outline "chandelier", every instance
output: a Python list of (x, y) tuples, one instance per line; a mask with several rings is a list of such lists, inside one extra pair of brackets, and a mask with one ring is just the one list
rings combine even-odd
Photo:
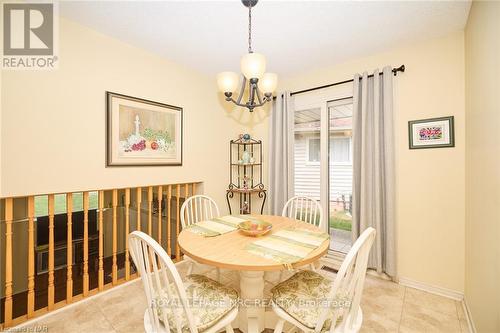
[[(255, 107), (259, 107), (272, 100), (272, 94), (276, 88), (277, 84), (277, 75), (274, 73), (265, 73), (266, 67), (266, 60), (264, 55), (252, 51), (252, 16), (251, 9), (257, 4), (258, 0), (242, 0), (243, 5), (248, 7), (248, 53), (241, 58), (241, 71), (243, 75), (243, 79), (239, 94), (236, 100), (233, 97), (233, 93), (237, 90), (239, 82), (239, 75), (234, 72), (222, 72), (217, 75), (217, 82), (220, 91), (224, 93), (226, 100), (232, 102), (238, 106), (245, 107), (252, 113)], [(248, 82), (248, 102), (241, 103)]]

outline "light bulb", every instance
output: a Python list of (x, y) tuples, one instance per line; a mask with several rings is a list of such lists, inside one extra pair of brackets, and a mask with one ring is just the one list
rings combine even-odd
[(266, 68), (266, 60), (264, 55), (257, 53), (248, 53), (241, 58), (241, 70), (247, 79), (255, 78), (260, 79), (264, 73)]
[(239, 78), (238, 74), (234, 72), (222, 72), (217, 75), (217, 83), (220, 91), (224, 93), (229, 92), (234, 92), (238, 88)]
[(273, 73), (264, 73), (262, 77), (259, 81), (258, 84), (259, 88), (262, 92), (266, 94), (267, 93), (271, 94), (272, 93), (276, 90), (277, 84), (277, 78), (278, 80), (277, 74)]

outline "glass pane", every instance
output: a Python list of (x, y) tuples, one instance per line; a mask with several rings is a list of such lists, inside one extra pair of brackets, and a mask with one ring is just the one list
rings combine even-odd
[(351, 233), (352, 211), (351, 207), (352, 199), (352, 178), (353, 174), (352, 163), (352, 99), (344, 99), (339, 101), (328, 103), (328, 110), (330, 126), (329, 137), (329, 182), (330, 198), (329, 207), (329, 224), (331, 239), (331, 249), (335, 251), (346, 253), (351, 249)]
[(294, 185), (295, 195), (307, 196), (320, 201), (320, 120), (321, 108), (312, 108), (314, 109), (298, 110), (294, 112)]

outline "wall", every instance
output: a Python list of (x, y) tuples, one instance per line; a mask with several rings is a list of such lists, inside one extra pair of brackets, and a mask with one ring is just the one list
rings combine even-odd
[[(202, 191), (215, 199), (224, 214), (228, 211), (224, 193), (229, 181), (228, 168), (228, 141), (244, 131), (245, 113), (231, 107), (216, 93), (217, 89), (214, 77), (199, 73), (141, 49), (129, 45), (61, 17), (60, 26), (60, 58), (59, 69), (52, 71), (1, 71), (1, 146), (0, 197), (52, 193), (198, 181), (204, 181)], [(184, 120), (184, 147), (182, 167), (105, 167), (105, 90), (183, 107)], [(16, 223), (14, 227), (14, 255), (26, 259), (26, 224)], [(14, 293), (26, 288), (26, 265), (16, 265), (14, 269)], [(14, 216), (21, 218), (26, 216), (26, 207), (18, 202)], [(0, 286), (4, 278), (3, 263), (0, 267)], [(4, 247), (0, 247), (0, 264), (4, 257)], [(5, 225), (0, 222), (0, 232)], [(0, 245), (3, 237), (5, 233), (1, 232)]]
[(500, 269), (500, 152), (500, 104), (499, 100), (500, 90), (500, 38), (500, 2), (473, 2), (466, 30), (465, 40), (466, 60), (466, 201), (466, 255), (465, 296), (478, 332), (500, 332), (500, 287), (499, 283)]
[[(288, 90), (295, 91), (351, 78), (356, 72), (371, 71), (389, 64), (395, 67), (406, 64), (407, 71), (395, 77), (396, 142), (397, 174), (397, 244), (399, 273), (400, 277), (460, 292), (464, 291), (464, 243), (465, 189), (464, 78), (464, 36), (462, 31), (445, 37), (402, 47), (327, 68), (323, 68), (291, 77), (281, 78), (279, 91)], [(450, 115), (455, 116), (456, 148), (415, 150), (408, 150), (408, 121), (413, 120)], [(268, 131), (266, 122), (255, 127), (256, 132), (265, 135)], [(337, 97), (343, 97), (344, 92), (338, 92)]]
[[(4, 71), (2, 79), (2, 139), (1, 196), (12, 196), (45, 193), (195, 181), (204, 181), (204, 191), (215, 198), (225, 211), (225, 189), (228, 184), (228, 141), (242, 131), (234, 110), (225, 111), (218, 95), (214, 77), (204, 75), (65, 19), (60, 20), (60, 61), (58, 71)], [(184, 107), (184, 159), (182, 167), (105, 167), (105, 90)]]

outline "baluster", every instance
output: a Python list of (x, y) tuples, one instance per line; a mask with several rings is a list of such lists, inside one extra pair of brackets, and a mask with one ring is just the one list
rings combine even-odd
[(48, 261), (48, 311), (52, 310), (54, 307), (55, 290), (54, 283), (54, 194), (49, 194), (48, 197), (48, 203), (49, 225), (48, 229), (49, 233)]
[(72, 193), (68, 193), (66, 196), (67, 223), (67, 272), (66, 295), (66, 301), (68, 304), (72, 302), (73, 290), (72, 268), (73, 264), (73, 251), (72, 228), (72, 220), (73, 202), (73, 198)]
[(100, 190), (98, 194), (98, 200), (99, 217), (98, 215), (99, 223), (99, 250), (98, 248), (99, 253), (98, 266), (99, 266), (98, 271), (98, 290), (101, 291), (104, 289), (104, 277), (103, 254), (103, 220), (104, 198), (104, 191)]
[(128, 245), (129, 223), (130, 216), (129, 216), (130, 194), (130, 190), (128, 187), (125, 191), (125, 279), (128, 281), (130, 278), (130, 267), (129, 256)]
[(117, 264), (117, 215), (118, 197), (118, 193), (117, 189), (113, 189), (112, 194), (112, 283), (114, 286), (117, 282), (117, 269), (118, 271)]
[(141, 211), (142, 193), (142, 188), (140, 187), (139, 186), (136, 190), (136, 195), (137, 213), (137, 217), (136, 230), (141, 231)]
[(4, 315), (4, 323), (5, 327), (11, 326), (12, 320), (12, 308), (13, 304), (12, 295), (13, 290), (12, 271), (12, 231), (13, 209), (13, 199), (8, 197), (5, 201), (5, 223), (6, 227), (5, 232), (5, 251), (6, 255), (5, 266), (5, 292)]
[(148, 235), (151, 236), (152, 236), (152, 209), (153, 193), (153, 189), (150, 185), (148, 188)]
[(180, 193), (181, 185), (177, 183), (176, 192), (176, 258), (175, 256), (176, 261), (180, 261), (180, 249), (178, 243), (178, 238), (180, 230), (180, 206)]
[(34, 313), (34, 309), (35, 303), (34, 299), (35, 293), (34, 294), (35, 280), (35, 267), (34, 254), (35, 250), (34, 239), (34, 197), (30, 196), (28, 199), (28, 284), (27, 307), (27, 317), (29, 318), (33, 317)]
[(167, 207), (167, 212), (168, 210), (167, 217), (167, 252), (170, 258), (171, 254), (171, 207), (172, 189), (172, 185), (168, 185)]
[(158, 242), (161, 246), (162, 242), (162, 197), (163, 195), (162, 190), (162, 186), (158, 186)]
[(89, 192), (83, 192), (83, 201), (84, 219), (83, 223), (84, 228), (83, 233), (84, 233), (83, 238), (83, 295), (84, 297), (88, 296), (89, 288), (88, 259), (89, 261), (88, 255), (89, 251), (88, 236), (88, 221), (89, 199)]

